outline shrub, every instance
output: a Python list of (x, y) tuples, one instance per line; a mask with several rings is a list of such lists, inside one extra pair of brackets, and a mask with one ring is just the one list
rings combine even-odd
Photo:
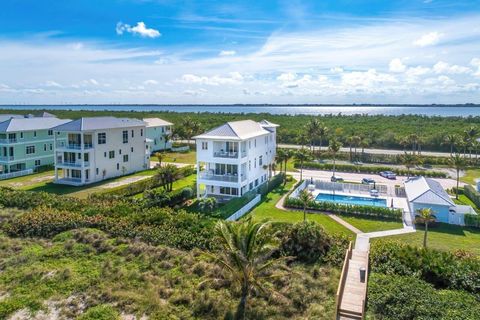
[(420, 248), (394, 242), (380, 241), (382, 242), (374, 242), (371, 247), (370, 256), (372, 271), (387, 274), (393, 274), (411, 276), (417, 276), (433, 285), (437, 288), (448, 289), (461, 289), (472, 293), (479, 294), (480, 282), (480, 260), (466, 255), (461, 255), (429, 249)]
[[(383, 171), (392, 171), (399, 175), (407, 175), (407, 170), (405, 169), (394, 168), (386, 166), (365, 166), (349, 164), (336, 164), (336, 170), (338, 171), (360, 173), (364, 173), (377, 174)], [(410, 175), (415, 176), (435, 177), (440, 178), (446, 178), (447, 176), (444, 172), (434, 171), (414, 170), (410, 170)], [(333, 164), (328, 163), (328, 164), (323, 163), (311, 162), (306, 162), (302, 165), (304, 169), (332, 170), (333, 170)], [(298, 168), (300, 164), (294, 163), (295, 168)]]
[(476, 214), (465, 214), (464, 219), (465, 225), (471, 227), (480, 228), (480, 215)]
[[(308, 209), (341, 214), (348, 214), (366, 216), (385, 219), (397, 220), (401, 220), (403, 215), (402, 210), (383, 207), (353, 205), (340, 204), (326, 201), (321, 201), (311, 200), (308, 205)], [(298, 198), (286, 197), (284, 205), (291, 208), (303, 209), (303, 204)]]
[(194, 193), (193, 188), (189, 187), (186, 187), (182, 189), (181, 193), (183, 198), (185, 199), (189, 199), (193, 197), (194, 195)]
[(471, 200), (476, 206), (480, 208), (480, 193), (475, 190), (475, 188), (470, 185), (465, 185), (464, 188), (464, 192), (465, 196)]
[(320, 257), (324, 256), (331, 246), (331, 241), (323, 228), (315, 222), (307, 221), (294, 224), (289, 227), (282, 238), (281, 247), (281, 251), (288, 256), (293, 256), (300, 261), (310, 263), (316, 262)]
[(212, 197), (207, 197), (199, 200), (198, 205), (199, 210), (204, 213), (210, 212), (214, 210), (217, 204), (217, 202), (216, 198)]
[(396, 320), (409, 319), (480, 319), (480, 305), (476, 300), (474, 296), (462, 291), (438, 291), (434, 289), (432, 285), (412, 276), (382, 275), (383, 274), (372, 273), (369, 282), (368, 310), (376, 316), (375, 318)]

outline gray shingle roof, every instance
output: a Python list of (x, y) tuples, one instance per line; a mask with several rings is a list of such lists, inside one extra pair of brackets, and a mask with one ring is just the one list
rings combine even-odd
[(56, 131), (70, 132), (87, 131), (98, 130), (118, 128), (122, 128), (144, 126), (147, 124), (142, 121), (137, 119), (127, 118), (105, 117), (84, 117), (58, 126), (53, 129)]
[(448, 194), (443, 188), (440, 183), (432, 179), (421, 177), (412, 178), (405, 182), (405, 189), (408, 201), (418, 203), (428, 204), (447, 205), (451, 206), (455, 204), (450, 198)]
[(255, 137), (264, 135), (270, 132), (263, 128), (261, 124), (252, 120), (243, 120), (241, 121), (228, 122), (222, 125), (200, 135), (193, 137), (195, 139), (213, 139), (226, 140), (224, 139), (233, 140), (243, 140)]
[(166, 126), (170, 126), (174, 124), (162, 119), (158, 118), (144, 118), (143, 120), (146, 124), (147, 127), (153, 127)]
[(54, 127), (61, 125), (70, 121), (69, 119), (60, 119), (51, 117), (45, 118), (37, 117), (29, 118), (25, 118), (12, 118), (6, 121), (0, 123), (0, 132), (16, 132), (25, 131), (40, 130), (51, 129)]

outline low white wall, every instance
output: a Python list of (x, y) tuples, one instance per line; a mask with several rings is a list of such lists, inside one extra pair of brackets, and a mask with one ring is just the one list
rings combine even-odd
[(236, 221), (252, 209), (256, 204), (260, 202), (261, 198), (261, 196), (259, 193), (255, 198), (248, 203), (236, 212), (226, 219), (228, 221)]
[(190, 150), (190, 147), (188, 146), (183, 146), (181, 147), (173, 147), (172, 146), (171, 151), (176, 152), (185, 152)]
[(289, 197), (296, 198), (298, 198), (299, 193), (306, 188), (307, 184), (307, 182), (310, 182), (310, 180), (303, 180), (301, 184), (291, 193)]
[(33, 174), (33, 169), (26, 169), (28, 170), (19, 171), (10, 173), (0, 174), (0, 180), (8, 179), (16, 177), (24, 176), (26, 175)]

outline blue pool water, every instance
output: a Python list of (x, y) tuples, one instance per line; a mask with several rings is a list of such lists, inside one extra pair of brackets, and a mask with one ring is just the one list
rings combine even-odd
[(368, 206), (387, 207), (386, 199), (382, 199), (370, 197), (353, 196), (347, 195), (336, 195), (323, 193), (319, 193), (315, 199), (317, 201), (336, 202), (334, 203), (353, 205), (364, 205)]

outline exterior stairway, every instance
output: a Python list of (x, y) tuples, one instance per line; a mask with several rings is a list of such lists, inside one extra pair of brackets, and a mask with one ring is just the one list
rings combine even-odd
[[(337, 293), (337, 319), (363, 319), (365, 315), (365, 304), (367, 291), (368, 273), (368, 263), (369, 247), (367, 242), (367, 246), (361, 245), (352, 250), (351, 247), (347, 251), (341, 277), (341, 279)], [(363, 282), (361, 280), (360, 269), (365, 267), (365, 278)]]

